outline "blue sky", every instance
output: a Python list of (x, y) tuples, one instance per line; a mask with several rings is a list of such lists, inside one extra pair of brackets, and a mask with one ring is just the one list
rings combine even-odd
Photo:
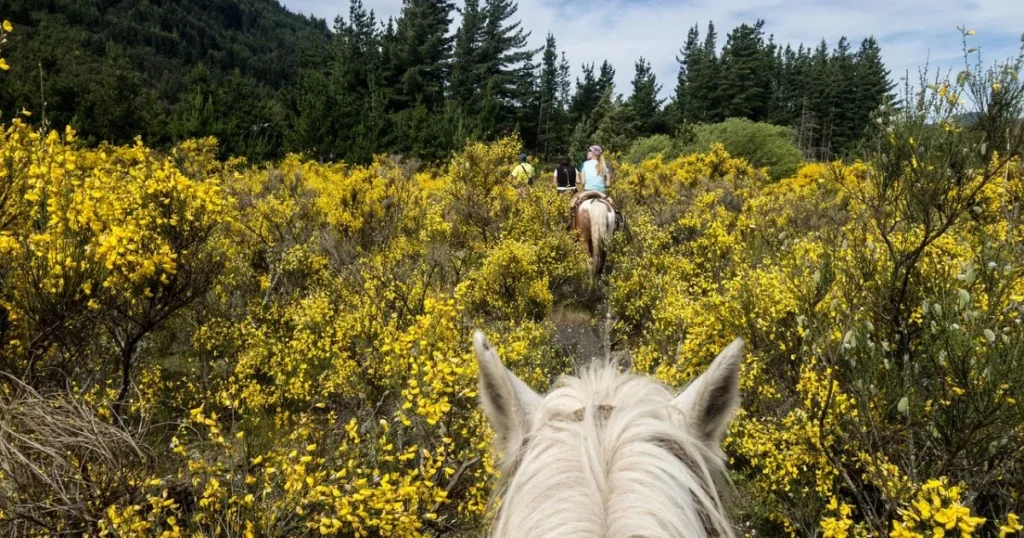
[[(969, 46), (979, 46), (987, 62), (1011, 56), (1018, 50), (1024, 30), (1024, 0), (603, 0), (599, 2), (579, 0), (519, 0), (519, 18), (531, 34), (531, 44), (541, 47), (548, 32), (552, 32), (578, 75), (580, 64), (608, 60), (616, 67), (616, 91), (628, 94), (636, 58), (642, 56), (652, 63), (666, 97), (673, 91), (678, 67), (674, 59), (690, 28), (697, 22), (703, 31), (710, 19), (715, 22), (721, 48), (728, 32), (740, 23), (765, 18), (767, 32), (774, 35), (777, 43), (816, 45), (824, 37), (832, 47), (843, 34), (857, 46), (862, 38), (872, 34), (880, 42), (885, 62), (896, 80), (909, 69), (912, 81), (917, 80), (917, 68), (927, 62), (944, 70), (963, 66), (958, 24), (977, 31)], [(288, 9), (333, 21), (337, 14), (347, 14), (349, 0), (280, 0)], [(362, 0), (382, 18), (399, 15), (401, 0)]]

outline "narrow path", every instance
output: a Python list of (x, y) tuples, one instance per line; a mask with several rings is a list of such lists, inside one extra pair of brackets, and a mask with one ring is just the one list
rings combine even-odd
[(555, 326), (554, 343), (563, 353), (574, 358), (575, 365), (577, 369), (605, 355), (605, 336), (607, 332), (593, 312), (581, 307), (556, 307), (549, 317), (549, 321)]
[(612, 309), (606, 301), (601, 301), (590, 310), (583, 307), (555, 307), (548, 319), (555, 326), (554, 345), (573, 358), (577, 368), (588, 365), (595, 360), (618, 360), (625, 365), (623, 351), (613, 349), (613, 331), (615, 319)]
[[(576, 369), (591, 364), (594, 360), (615, 361), (629, 369), (632, 362), (628, 353), (622, 350), (616, 350), (613, 339), (616, 318), (608, 298), (608, 283), (607, 276), (603, 276), (597, 284), (597, 293), (589, 297), (580, 298), (580, 304), (556, 306), (547, 319), (555, 326), (554, 345), (566, 355), (573, 358)], [(610, 259), (606, 263), (604, 274), (609, 274), (613, 268), (614, 261)]]

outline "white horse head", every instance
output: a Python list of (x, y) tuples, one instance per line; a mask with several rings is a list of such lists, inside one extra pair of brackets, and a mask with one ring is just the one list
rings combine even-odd
[(473, 340), (479, 366), (481, 404), (495, 432), (495, 447), (501, 454), (501, 484), (496, 492), (501, 504), (492, 527), (492, 537), (543, 538), (734, 537), (716, 486), (726, 482), (724, 456), (719, 446), (739, 404), (738, 380), (743, 344), (738, 338), (721, 352), (708, 369), (676, 397), (665, 386), (649, 378), (618, 372), (613, 365), (597, 364), (583, 371), (579, 377), (563, 377), (552, 391), (541, 397), (502, 364), (496, 352), (479, 330)]

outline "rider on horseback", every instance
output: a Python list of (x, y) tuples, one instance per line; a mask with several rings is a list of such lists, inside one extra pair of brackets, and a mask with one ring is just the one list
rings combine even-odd
[(555, 170), (553, 176), (553, 184), (556, 188), (557, 192), (562, 193), (577, 190), (577, 171), (571, 163), (571, 157), (567, 155), (563, 155), (559, 165)]
[(605, 192), (610, 185), (610, 173), (605, 162), (602, 149), (598, 145), (593, 145), (588, 149), (587, 160), (581, 167), (580, 174), (583, 178), (582, 185), (582, 191), (575, 193), (572, 198), (570, 204), (571, 219), (570, 226), (574, 227), (577, 213), (579, 206), (583, 201), (594, 198), (603, 199), (611, 206), (612, 200)]

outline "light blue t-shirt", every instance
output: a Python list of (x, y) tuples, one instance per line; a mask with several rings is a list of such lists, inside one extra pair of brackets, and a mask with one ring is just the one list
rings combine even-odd
[(583, 163), (582, 168), (580, 172), (584, 179), (584, 191), (591, 191), (606, 192), (604, 176), (600, 175), (597, 170), (598, 161), (594, 160), (589, 160)]

